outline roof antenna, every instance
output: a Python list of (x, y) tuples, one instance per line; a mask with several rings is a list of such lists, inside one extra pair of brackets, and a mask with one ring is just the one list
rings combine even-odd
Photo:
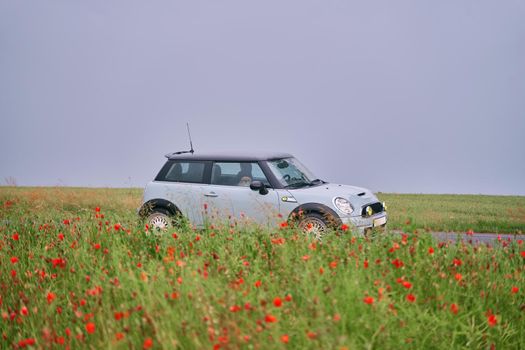
[(192, 143), (191, 135), (190, 131), (189, 124), (187, 121), (186, 125), (187, 123), (187, 128), (190, 144), (190, 151), (189, 151), (192, 155), (194, 152), (194, 151)]
[(189, 125), (188, 121), (186, 124), (187, 125), (187, 129), (190, 145), (190, 150), (188, 151), (181, 151), (170, 153), (165, 155), (166, 158), (169, 158), (174, 155), (177, 155), (189, 153), (193, 154), (194, 152), (191, 136)]

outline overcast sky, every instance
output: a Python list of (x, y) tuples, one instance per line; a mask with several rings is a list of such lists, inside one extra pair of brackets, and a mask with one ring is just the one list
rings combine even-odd
[(265, 150), (291, 152), (320, 177), (331, 182), (353, 184), (384, 192), (525, 194), (525, 2), (521, 0), (359, 1), (302, 0), (256, 1), (127, 1), (22, 1), (0, 0), (0, 183), (10, 176), (20, 185), (112, 186), (143, 186), (154, 177), (165, 160), (163, 154), (188, 148), (185, 124), (189, 120), (196, 152), (227, 150)]

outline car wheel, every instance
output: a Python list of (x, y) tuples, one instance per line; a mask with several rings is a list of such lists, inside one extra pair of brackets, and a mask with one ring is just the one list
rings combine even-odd
[(325, 218), (321, 215), (317, 213), (308, 213), (299, 221), (298, 226), (301, 231), (306, 234), (310, 235), (319, 240), (321, 240), (323, 235), (325, 234), (328, 228), (328, 225)]
[(151, 230), (155, 232), (161, 232), (167, 230), (173, 226), (172, 219), (168, 211), (161, 209), (155, 209), (147, 218), (147, 222)]

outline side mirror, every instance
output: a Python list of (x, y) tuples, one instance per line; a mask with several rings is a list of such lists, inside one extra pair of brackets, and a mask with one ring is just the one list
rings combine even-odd
[(250, 189), (254, 191), (260, 191), (258, 192), (262, 195), (264, 195), (268, 194), (268, 190), (264, 184), (260, 181), (254, 180), (256, 181), (252, 181), (250, 185)]

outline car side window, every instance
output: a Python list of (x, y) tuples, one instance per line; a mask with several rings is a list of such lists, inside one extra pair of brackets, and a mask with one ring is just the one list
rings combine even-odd
[(164, 176), (161, 176), (160, 181), (180, 182), (195, 183), (203, 183), (205, 166), (205, 162), (194, 162), (176, 161), (169, 164)]
[(269, 183), (259, 165), (255, 162), (215, 162), (212, 169), (211, 184), (234, 186), (243, 186), (248, 187), (252, 181), (256, 180), (260, 181), (269, 186)]

